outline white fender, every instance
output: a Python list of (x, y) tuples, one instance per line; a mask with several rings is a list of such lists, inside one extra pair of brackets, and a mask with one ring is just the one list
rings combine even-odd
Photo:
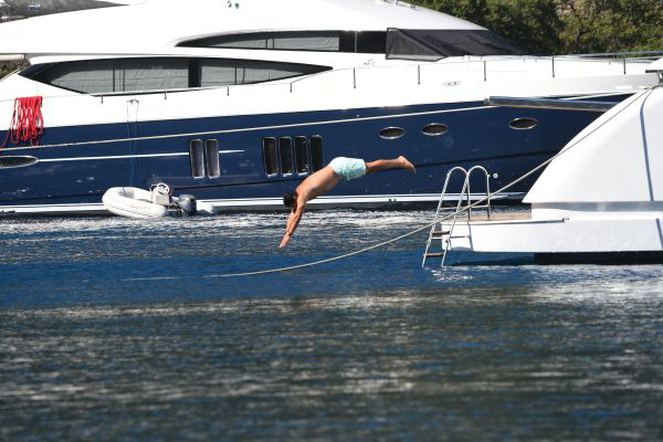
[(115, 214), (126, 217), (142, 219), (163, 217), (168, 216), (169, 212), (167, 207), (152, 202), (152, 193), (149, 191), (132, 187), (114, 187), (107, 190), (102, 197), (102, 201), (106, 209)]

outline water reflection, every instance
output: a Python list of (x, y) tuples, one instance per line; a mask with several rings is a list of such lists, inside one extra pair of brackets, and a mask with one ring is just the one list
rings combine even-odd
[(74, 439), (480, 439), (657, 439), (660, 431), (663, 353), (663, 269), (659, 266), (617, 267), (585, 266), (504, 266), (419, 269), (423, 238), (412, 238), (391, 247), (327, 266), (279, 275), (229, 280), (208, 277), (218, 273), (288, 264), (333, 255), (398, 235), (427, 218), (425, 213), (367, 215), (343, 211), (335, 216), (314, 212), (298, 234), (297, 242), (283, 253), (274, 249), (284, 225), (281, 214), (167, 221), (147, 225), (119, 219), (28, 221), (24, 224), (0, 220), (0, 241), (5, 251), (0, 258), (0, 436), (9, 440)]
[[(161, 427), (185, 437), (191, 427), (199, 426), (214, 435), (214, 419), (222, 419), (229, 435), (241, 437), (332, 435), (339, 431), (351, 437), (398, 433), (435, 438), (437, 421), (451, 419), (451, 434), (467, 431), (477, 436), (523, 429), (534, 437), (545, 437), (551, 429), (562, 435), (610, 436), (607, 417), (640, 436), (653, 435), (657, 424), (655, 399), (663, 387), (660, 371), (660, 322), (651, 316), (662, 307), (660, 297), (640, 297), (625, 310), (610, 297), (597, 294), (560, 301), (535, 288), (515, 287), (416, 291), (406, 290), (382, 294), (361, 293), (332, 297), (238, 299), (200, 303), (63, 308), (47, 310), (3, 311), (0, 317), (3, 339), (0, 345), (1, 402), (10, 434), (22, 434), (83, 435), (83, 428), (94, 433), (97, 418), (114, 422), (111, 437), (158, 435)], [(61, 422), (83, 422), (78, 430), (64, 426), (40, 426), (43, 417), (54, 413), (64, 417)], [(174, 425), (185, 406), (189, 424)], [(287, 424), (288, 430), (273, 428), (276, 422)], [(140, 422), (153, 422), (134, 434)], [(131, 415), (113, 412), (120, 409), (131, 410)], [(190, 418), (191, 407), (199, 415)]]

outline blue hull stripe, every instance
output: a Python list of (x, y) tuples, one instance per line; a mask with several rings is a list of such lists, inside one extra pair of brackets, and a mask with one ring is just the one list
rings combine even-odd
[[(459, 108), (431, 111), (395, 114), (367, 117), (362, 117), (347, 119), (313, 121), (309, 122), (301, 122), (289, 124), (241, 128), (196, 132), (169, 134), (151, 136), (133, 137), (99, 140), (95, 140), (65, 143), (47, 144), (39, 146), (19, 147), (5, 148), (4, 151), (30, 150), (36, 149), (73, 147), (100, 144), (122, 143), (136, 141), (147, 141), (162, 140), (185, 137), (192, 138), (246, 132), (276, 130), (324, 125), (355, 123), (366, 121), (371, 121), (396, 118), (400, 118), (460, 112), (476, 111), (493, 108), (490, 106), (474, 106), (476, 107)], [(138, 124), (150, 123), (150, 121), (140, 121)], [(114, 123), (117, 124), (128, 124), (126, 123)]]

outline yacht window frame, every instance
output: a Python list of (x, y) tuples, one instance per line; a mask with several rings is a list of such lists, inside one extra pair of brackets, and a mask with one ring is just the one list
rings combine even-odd
[[(269, 177), (277, 176), (280, 172), (278, 146), (276, 137), (263, 137), (261, 143), (261, 151), (263, 158), (264, 173)], [(266, 143), (271, 142), (269, 146)], [(268, 156), (268, 147), (270, 151)]]
[[(263, 50), (310, 52), (345, 53), (385, 54), (387, 45), (387, 31), (367, 31), (327, 30), (281, 31), (259, 31), (229, 34), (221, 34), (177, 43), (177, 47), (188, 47), (222, 49)], [(289, 39), (300, 38), (304, 40), (308, 36), (322, 38), (338, 38), (338, 49), (313, 49), (303, 46), (295, 48), (274, 47), (274, 42), (279, 39)], [(264, 40), (265, 44), (259, 47), (248, 43), (241, 45), (242, 41), (248, 42), (253, 40), (257, 43)]]
[(206, 170), (205, 147), (204, 143), (202, 139), (191, 139), (189, 142), (189, 150), (190, 172), (193, 179), (201, 179), (206, 178)]
[(404, 128), (397, 126), (388, 126), (378, 131), (378, 136), (382, 139), (391, 141), (392, 140), (396, 140), (401, 138), (406, 135), (406, 131)]
[(206, 139), (204, 142), (205, 164), (206, 168), (206, 174), (207, 178), (219, 178), (221, 175), (221, 168), (219, 152), (219, 141), (216, 139)]
[(422, 129), (422, 134), (430, 137), (434, 137), (441, 136), (445, 134), (449, 131), (449, 126), (443, 123), (436, 122), (432, 122), (425, 125)]
[(295, 170), (298, 175), (307, 175), (311, 173), (310, 159), (309, 150), (309, 142), (307, 136), (295, 136), (293, 145), (295, 160)]
[[(325, 163), (324, 160), (324, 148), (323, 137), (320, 135), (314, 135), (309, 137), (309, 152), (310, 164), (311, 172), (315, 172), (323, 168)], [(314, 140), (317, 142), (314, 145)]]
[(287, 176), (293, 175), (295, 172), (294, 156), (293, 145), (293, 141), (291, 137), (287, 136), (282, 136), (278, 138), (278, 151), (280, 166), (281, 166), (280, 171), (282, 175)]
[[(205, 89), (213, 89), (222, 87), (266, 83), (274, 81), (281, 81), (311, 75), (330, 70), (330, 66), (315, 64), (284, 62), (280, 61), (208, 57), (158, 56), (151, 57), (98, 58), (47, 63), (30, 66), (19, 72), (22, 77), (60, 89), (91, 96), (119, 96), (182, 92)], [(99, 63), (98, 70), (90, 69), (90, 72), (107, 72), (114, 77), (116, 71), (126, 70), (133, 68), (130, 62), (144, 63), (164, 61), (165, 62), (184, 60), (188, 70), (187, 75), (188, 82), (187, 87), (161, 88), (145, 90), (135, 90), (89, 91), (79, 88), (65, 87), (53, 83), (54, 79), (47, 77), (53, 70), (69, 66), (67, 73), (85, 72), (86, 65), (93, 65)], [(292, 70), (293, 74), (252, 81), (237, 81), (237, 76), (232, 84), (201, 86), (203, 82), (202, 71), (206, 61), (224, 63), (234, 66), (235, 71), (240, 69), (254, 76), (264, 73)], [(112, 79), (112, 86), (115, 90), (115, 81)]]
[(524, 116), (526, 117), (517, 117), (512, 119), (508, 124), (510, 129), (517, 131), (526, 131), (535, 129), (539, 125), (539, 121), (537, 118)]

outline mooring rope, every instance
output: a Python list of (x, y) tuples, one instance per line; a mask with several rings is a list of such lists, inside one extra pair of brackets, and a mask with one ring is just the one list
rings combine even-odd
[[(440, 222), (444, 222), (477, 206), (482, 204), (509, 189), (545, 167), (554, 160), (570, 150), (627, 109), (638, 100), (634, 97), (631, 102), (586, 134), (567, 146), (559, 152), (501, 188), (488, 194), (484, 197), (447, 215), (408, 232), (387, 240), (350, 252), (320, 260), (289, 266), (254, 271), (208, 275), (202, 278), (224, 278), (243, 277), (279, 273), (318, 266), (345, 259), (365, 253), (405, 239), (431, 227)], [(164, 280), (179, 279), (179, 277), (152, 277), (150, 278), (130, 278), (129, 280), (135, 281)], [(647, 89), (648, 95), (658, 86)]]

